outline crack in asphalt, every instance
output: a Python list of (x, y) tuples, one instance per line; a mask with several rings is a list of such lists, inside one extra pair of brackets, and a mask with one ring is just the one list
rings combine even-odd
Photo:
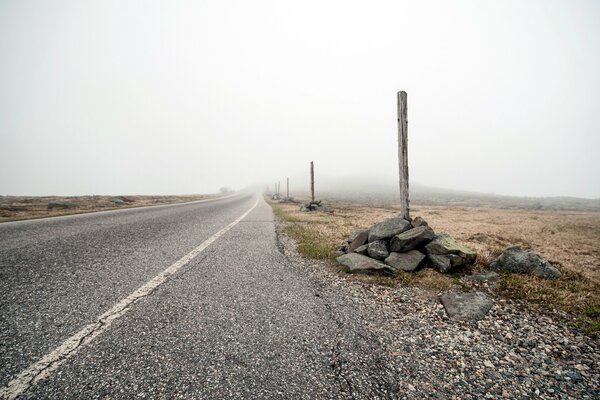
[[(45, 357), (33, 366), (20, 373), (16, 378), (10, 381), (8, 385), (0, 390), (0, 398), (8, 400), (13, 400), (20, 396), (25, 394), (41, 380), (45, 379), (64, 362), (77, 352), (80, 347), (88, 343), (97, 336), (104, 330), (116, 319), (127, 311), (141, 300), (146, 298), (155, 293), (159, 286), (155, 286), (148, 291), (144, 291), (132, 297), (128, 303), (119, 308), (115, 307), (99, 317), (96, 321), (88, 325), (72, 338), (67, 345), (60, 346), (59, 348)], [(180, 270), (176, 273), (164, 276), (164, 280), (161, 284), (171, 280), (180, 278), (186, 274), (191, 268)], [(208, 256), (204, 256), (196, 261), (201, 262)], [(68, 346), (68, 344), (75, 342), (73, 346)], [(56, 351), (67, 348), (61, 352)]]
[[(335, 310), (333, 303), (329, 297), (333, 295), (327, 284), (311, 278), (311, 283), (315, 287), (315, 297), (319, 298), (321, 303), (326, 310), (328, 319), (334, 323), (336, 328), (336, 341), (330, 350), (330, 367), (334, 370), (334, 375), (342, 393), (347, 393), (350, 397), (367, 398), (395, 399), (399, 397), (399, 385), (395, 378), (396, 373), (374, 335), (362, 329), (351, 329), (343, 319), (339, 317), (340, 312)], [(365, 393), (362, 388), (354, 383), (351, 377), (352, 365), (345, 355), (347, 351), (344, 341), (344, 332), (351, 332), (357, 340), (357, 345), (373, 345), (373, 348), (365, 349), (372, 356), (369, 360), (373, 368), (369, 377), (375, 384), (372, 388), (371, 393)], [(275, 233), (277, 247), (283, 258), (290, 263), (294, 263), (286, 253), (280, 230), (276, 226)], [(354, 368), (364, 376), (366, 372), (359, 366)]]
[[(159, 286), (152, 288), (148, 291), (140, 293), (132, 298), (128, 303), (117, 309), (111, 310), (101, 316), (94, 322), (89, 324), (70, 340), (29, 368), (22, 372), (5, 387), (0, 390), (0, 398), (8, 400), (13, 400), (22, 395), (26, 394), (38, 382), (46, 378), (64, 362), (77, 352), (80, 347), (88, 343), (97, 336), (104, 330), (117, 318), (142, 299), (152, 295)], [(64, 350), (60, 352), (56, 350)]]

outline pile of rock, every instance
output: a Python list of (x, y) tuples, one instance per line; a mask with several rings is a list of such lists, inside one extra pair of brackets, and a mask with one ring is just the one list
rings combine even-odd
[(476, 255), (473, 251), (455, 241), (451, 236), (445, 233), (436, 234), (421, 217), (417, 217), (411, 222), (399, 217), (394, 217), (374, 225), (370, 229), (354, 231), (340, 250), (343, 254), (338, 257), (337, 261), (344, 266), (347, 272), (370, 272), (381, 271), (396, 274), (400, 271), (412, 272), (425, 265), (432, 267), (440, 272), (445, 273), (457, 268), (470, 265), (474, 263)]
[(306, 212), (315, 211), (332, 212), (332, 209), (324, 204), (323, 204), (321, 200), (315, 201), (317, 200), (313, 200), (308, 203), (301, 206), (300, 211)]

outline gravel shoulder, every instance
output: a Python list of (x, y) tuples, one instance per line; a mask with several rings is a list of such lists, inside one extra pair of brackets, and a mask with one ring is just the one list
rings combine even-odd
[(333, 288), (350, 300), (366, 319), (366, 327), (384, 347), (392, 362), (400, 390), (400, 398), (414, 399), (427, 397), (472, 399), (491, 398), (595, 399), (600, 397), (600, 347), (597, 341), (569, 327), (566, 314), (557, 311), (554, 315), (542, 314), (519, 301), (496, 298), (495, 304), (485, 318), (476, 322), (453, 321), (448, 318), (439, 300), (440, 291), (397, 285), (393, 287), (380, 284), (375, 280), (345, 274), (328, 260), (304, 259), (296, 249), (297, 243), (283, 232), (283, 224), (278, 220), (277, 228), (280, 247), (285, 256), (324, 288)]

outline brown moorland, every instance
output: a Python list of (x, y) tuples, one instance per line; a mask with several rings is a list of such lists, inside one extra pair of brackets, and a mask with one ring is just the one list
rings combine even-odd
[[(152, 196), (143, 195), (125, 196), (108, 196), (104, 195), (82, 196), (74, 196), (70, 197), (60, 196), (31, 197), (23, 196), (0, 196), (0, 223), (3, 222), (50, 217), (127, 208), (179, 203), (194, 201), (217, 197), (219, 195), (213, 194), (211, 195)], [(51, 209), (53, 203), (62, 203)]]

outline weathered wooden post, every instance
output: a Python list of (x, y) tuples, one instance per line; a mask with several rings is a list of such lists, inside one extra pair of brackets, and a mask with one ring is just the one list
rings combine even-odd
[(287, 177), (287, 187), (286, 196), (289, 200), (289, 177)]
[(407, 152), (407, 133), (408, 129), (407, 124), (407, 93), (404, 91), (399, 91), (397, 95), (398, 123), (398, 147), (399, 169), (400, 202), (400, 207), (401, 209), (400, 216), (405, 219), (410, 220), (409, 207), (409, 178)]
[(311, 201), (315, 202), (314, 189), (314, 166), (313, 161), (311, 161), (310, 166), (311, 185)]

